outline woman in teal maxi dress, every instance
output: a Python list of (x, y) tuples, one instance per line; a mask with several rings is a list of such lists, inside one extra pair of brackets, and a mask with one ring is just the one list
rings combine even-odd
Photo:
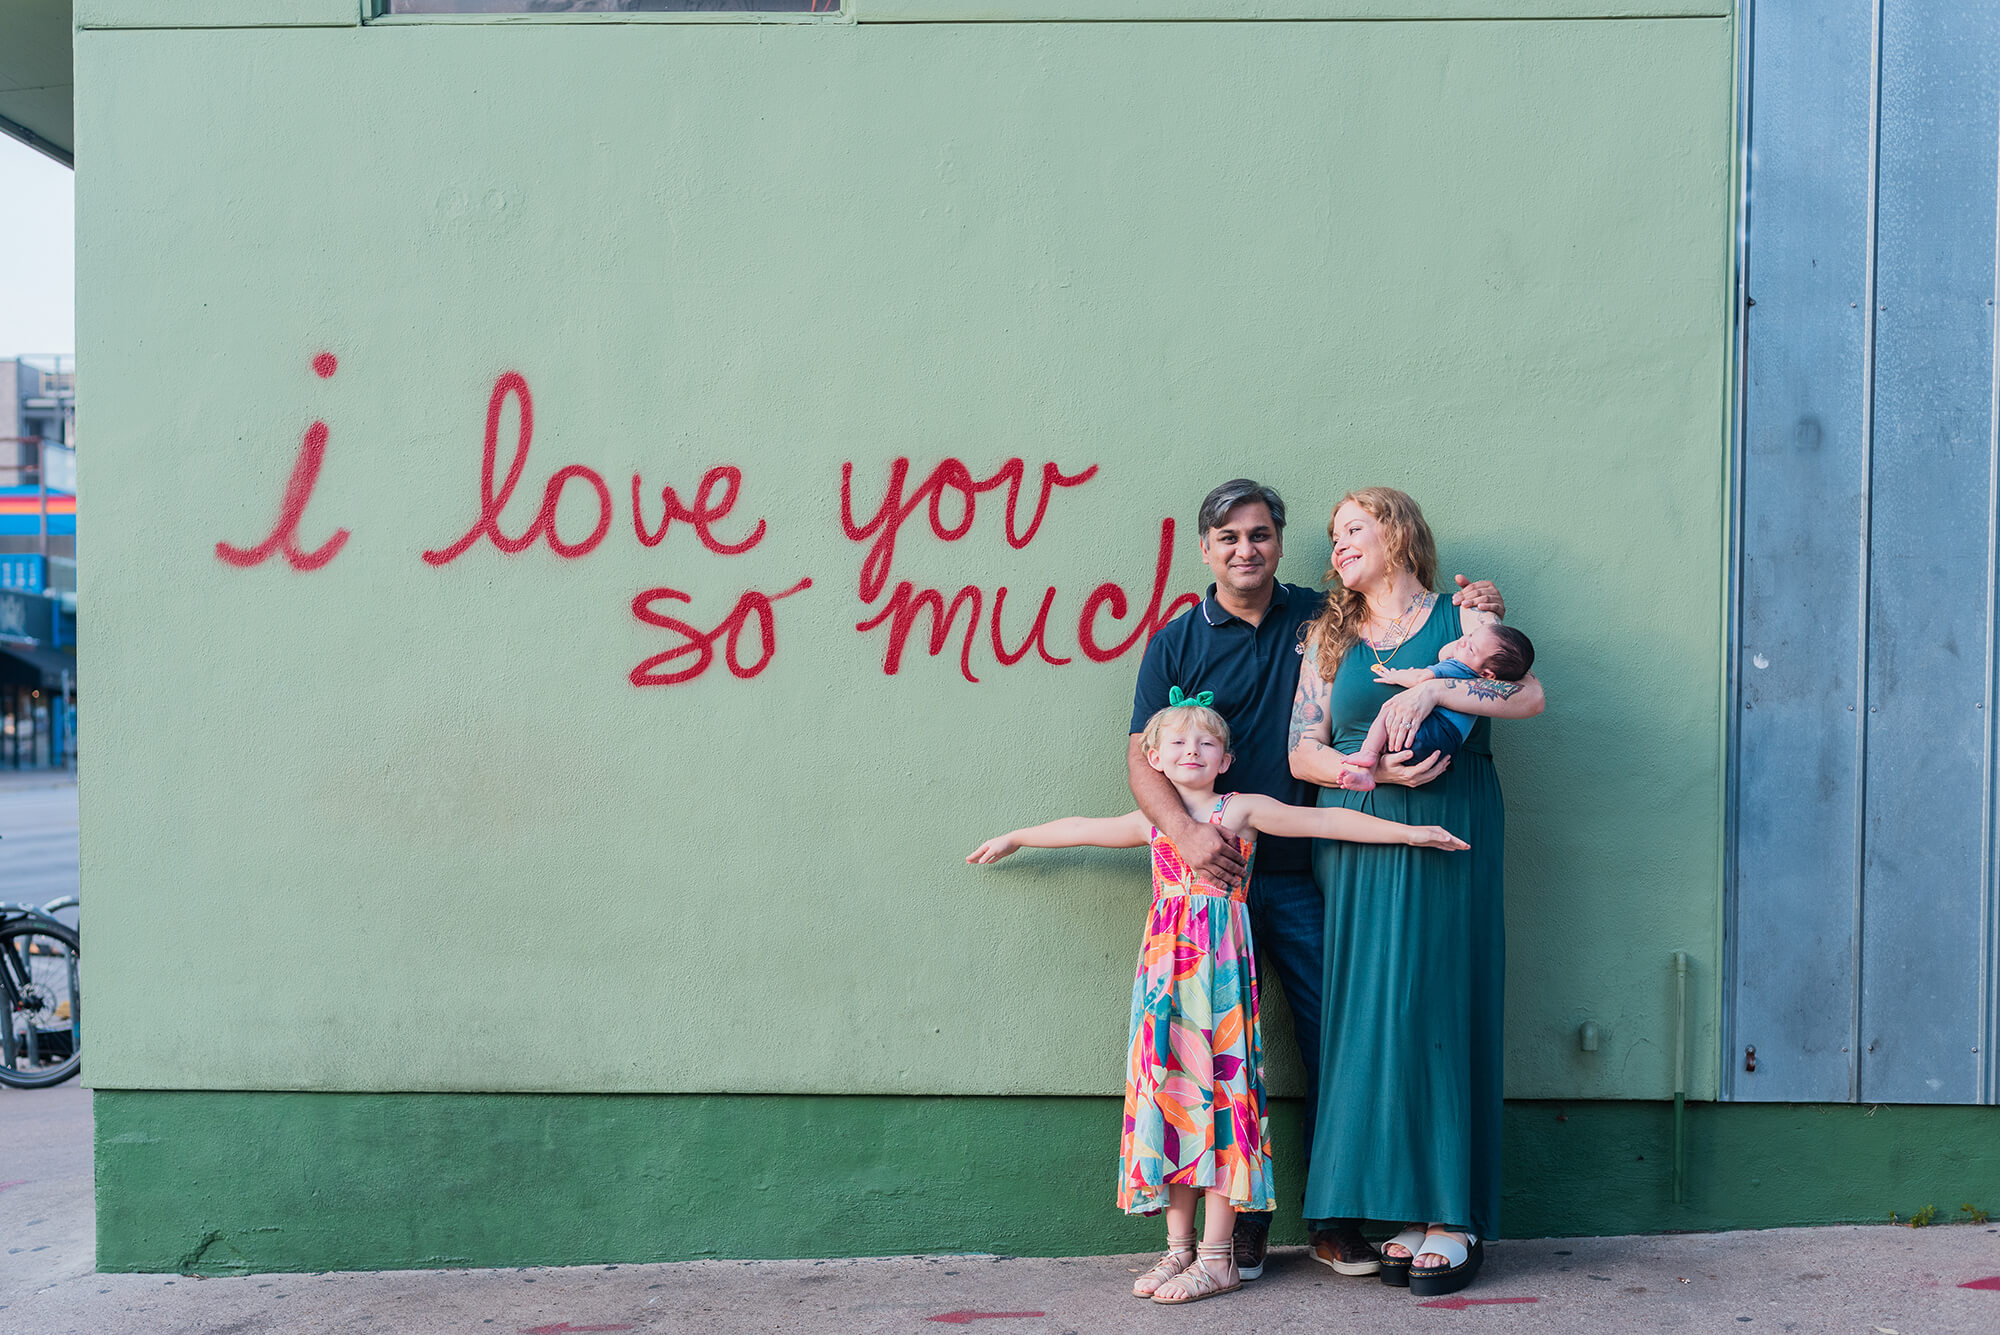
[[(1304, 1217), (1428, 1223), (1491, 1238), (1499, 1225), (1502, 1076), (1504, 809), (1489, 745), (1490, 720), (1481, 716), (1444, 773), (1416, 787), (1385, 781), (1366, 793), (1323, 785), (1318, 800), (1399, 821), (1441, 825), (1470, 843), (1469, 853), (1316, 841), (1313, 862), (1326, 910), (1321, 1078)], [(1358, 641), (1343, 657), (1329, 689), (1319, 676), (1314, 645), (1305, 645), (1299, 700), (1293, 721), (1295, 774), (1301, 772), (1300, 750), (1356, 751), (1381, 707), (1398, 691), (1375, 680), (1373, 667), (1429, 667), (1464, 630), (1450, 598), (1421, 592), (1436, 582), (1434, 546), (1413, 500), (1373, 488), (1358, 499), (1386, 493), (1406, 504), (1422, 541), (1384, 543), (1396, 557), (1413, 544), (1419, 556), (1403, 583), (1416, 591), (1401, 625), (1373, 643)], [(1530, 697), (1464, 712), (1534, 713), (1540, 710), (1540, 687)], [(1325, 757), (1309, 778), (1327, 784), (1339, 757)], [(1335, 535), (1336, 563), (1361, 564)]]

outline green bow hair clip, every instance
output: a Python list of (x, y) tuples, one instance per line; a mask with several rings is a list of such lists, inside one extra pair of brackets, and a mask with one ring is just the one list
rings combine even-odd
[(1209, 708), (1213, 706), (1214, 696), (1213, 691), (1204, 691), (1194, 695), (1184, 694), (1178, 686), (1170, 686), (1168, 697), (1170, 707), (1178, 707), (1187, 706)]

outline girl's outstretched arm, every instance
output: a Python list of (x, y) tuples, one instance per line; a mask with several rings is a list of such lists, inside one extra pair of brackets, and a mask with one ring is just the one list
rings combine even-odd
[(994, 862), (1023, 847), (1053, 848), (1086, 847), (1128, 848), (1147, 844), (1151, 825), (1141, 812), (1135, 810), (1123, 816), (1108, 818), (1069, 817), (1018, 830), (985, 841), (965, 860), (974, 865)]
[(1258, 794), (1238, 794), (1230, 801), (1224, 822), (1231, 823), (1230, 817), (1265, 834), (1287, 837), (1332, 839), (1375, 844), (1401, 844), (1455, 850), (1467, 849), (1469, 845), (1440, 826), (1413, 826), (1387, 820), (1366, 813), (1339, 807), (1311, 808), (1292, 806)]

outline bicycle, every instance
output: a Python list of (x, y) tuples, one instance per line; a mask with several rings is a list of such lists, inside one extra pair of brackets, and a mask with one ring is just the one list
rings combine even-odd
[(80, 905), (77, 895), (65, 895), (40, 906), (0, 902), (0, 1018), (0, 1085), (26, 1089), (51, 1087), (76, 1075), (80, 1068), (81, 1020), (78, 982), (79, 934), (53, 916), (60, 910)]

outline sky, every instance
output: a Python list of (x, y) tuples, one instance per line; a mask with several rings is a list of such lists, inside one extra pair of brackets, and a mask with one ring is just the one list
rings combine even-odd
[(0, 134), (0, 358), (25, 353), (69, 353), (74, 351), (74, 204), (72, 171), (11, 138)]

